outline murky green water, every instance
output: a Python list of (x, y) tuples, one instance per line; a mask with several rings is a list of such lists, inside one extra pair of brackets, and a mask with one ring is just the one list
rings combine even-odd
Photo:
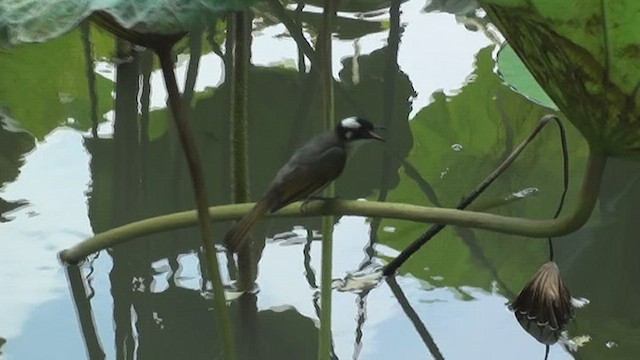
[[(134, 359), (212, 359), (219, 354), (210, 286), (202, 277), (200, 239), (196, 229), (174, 231), (137, 240), (91, 257), (82, 268), (67, 270), (58, 264), (55, 254), (89, 236), (134, 220), (194, 208), (186, 166), (165, 105), (166, 94), (160, 73), (144, 52), (116, 46), (108, 35), (92, 27), (89, 35), (76, 31), (46, 44), (22, 46), (0, 53), (0, 109), (4, 125), (0, 131), (0, 265), (0, 334), (1, 358), (12, 359)], [(337, 117), (358, 115), (387, 126), (387, 144), (361, 147), (335, 189), (341, 198), (364, 198), (451, 207), (494, 169), (547, 111), (509, 90), (494, 73), (493, 44), (486, 32), (466, 30), (450, 13), (423, 13), (424, 1), (405, 1), (399, 23), (385, 13), (365, 18), (343, 13), (334, 43)], [(333, 342), (337, 359), (543, 359), (545, 348), (521, 329), (507, 305), (548, 257), (546, 241), (448, 227), (399, 270), (396, 287), (384, 282), (367, 292), (333, 292)], [(589, 300), (569, 326), (569, 337), (589, 340), (575, 352), (566, 342), (551, 346), (550, 359), (632, 359), (640, 350), (640, 312), (636, 308), (640, 295), (633, 276), (639, 272), (636, 209), (640, 188), (640, 164), (611, 159), (607, 168), (599, 203), (589, 223), (580, 231), (555, 241), (556, 260), (574, 297)], [(319, 219), (267, 220), (259, 229), (266, 239), (259, 266), (258, 293), (230, 305), (246, 359), (316, 359), (320, 261)], [(252, 198), (258, 198), (277, 169), (300, 143), (321, 130), (319, 91), (312, 77), (298, 71), (298, 49), (282, 25), (256, 17), (250, 83), (250, 173)], [(230, 203), (228, 112), (229, 96), (223, 63), (205, 39), (197, 74), (189, 71), (189, 44), (185, 41), (178, 59), (178, 79), (193, 99), (191, 113), (206, 170), (212, 205)], [(537, 188), (536, 195), (490, 211), (506, 215), (550, 218), (563, 188), (558, 131), (549, 127), (478, 202), (487, 205), (521, 190)], [(424, 225), (394, 220), (375, 220), (349, 216), (341, 218), (334, 228), (334, 278), (384, 264), (428, 228)], [(571, 160), (571, 187), (567, 206), (571, 209), (580, 184), (588, 146), (567, 121)], [(87, 35), (93, 46), (95, 71), (88, 77), (84, 53)], [(308, 7), (300, 18), (313, 24), (316, 8)], [(230, 224), (213, 224), (217, 237), (222, 236)], [(236, 276), (235, 268), (223, 273), (227, 283)], [(384, 29), (402, 29), (399, 40)], [(92, 135), (93, 113), (100, 124)], [(227, 256), (220, 251), (219, 259), (227, 265)]]

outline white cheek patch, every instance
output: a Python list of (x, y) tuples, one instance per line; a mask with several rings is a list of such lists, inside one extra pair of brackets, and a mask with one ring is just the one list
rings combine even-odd
[(357, 121), (357, 118), (353, 117), (348, 117), (350, 118), (346, 118), (341, 121), (341, 126), (347, 128), (352, 129), (356, 129), (361, 128), (361, 124)]
[(347, 139), (351, 139), (353, 135), (353, 131), (347, 131), (345, 134), (345, 138)]

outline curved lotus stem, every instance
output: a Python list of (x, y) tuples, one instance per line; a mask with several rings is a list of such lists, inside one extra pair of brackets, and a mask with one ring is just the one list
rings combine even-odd
[[(268, 217), (305, 217), (329, 214), (336, 215), (349, 215), (392, 218), (427, 223), (434, 223), (461, 226), (535, 238), (542, 238), (562, 236), (577, 230), (588, 220), (597, 199), (600, 185), (601, 176), (606, 160), (605, 156), (592, 153), (589, 158), (585, 177), (577, 206), (571, 213), (557, 219), (543, 220), (536, 220), (452, 209), (427, 207), (398, 203), (387, 203), (346, 200), (313, 200), (302, 206), (302, 202), (293, 203), (275, 213), (269, 214)], [(68, 263), (77, 263), (92, 253), (105, 249), (138, 237), (168, 230), (193, 226), (197, 224), (197, 212), (193, 210), (146, 219), (121, 226), (93, 236), (60, 253), (60, 259)], [(209, 218), (213, 221), (223, 221), (239, 219), (253, 207), (255, 203), (245, 203), (232, 205), (214, 206), (209, 208)]]

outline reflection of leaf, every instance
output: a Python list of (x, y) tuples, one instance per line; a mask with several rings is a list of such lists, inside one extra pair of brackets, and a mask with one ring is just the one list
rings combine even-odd
[[(249, 118), (249, 170), (252, 200), (259, 198), (278, 169), (301, 143), (320, 131), (321, 123), (316, 101), (309, 103), (307, 80), (311, 82), (311, 75), (303, 82), (298, 72), (291, 69), (255, 66), (250, 68), (250, 85), (252, 100)], [(143, 152), (147, 155), (142, 161), (151, 181), (132, 182), (137, 186), (141, 186), (145, 194), (143, 208), (152, 211), (144, 216), (151, 216), (194, 207), (189, 197), (190, 183), (186, 172), (181, 170), (182, 156), (175, 144), (174, 132), (166, 130), (170, 112), (165, 108), (150, 112), (151, 142)], [(223, 83), (220, 87), (195, 94), (192, 124), (198, 146), (202, 150), (207, 186), (211, 191), (211, 204), (231, 203), (229, 169), (229, 83)], [(408, 153), (412, 141), (407, 120), (410, 97), (415, 93), (406, 74), (398, 73), (393, 122), (388, 128), (394, 130), (395, 137), (383, 146), (379, 143), (364, 145), (353, 157), (336, 186), (340, 198), (353, 199), (369, 196), (380, 185), (381, 161), (385, 147), (391, 149), (401, 159)], [(123, 163), (130, 163), (132, 151), (125, 153), (124, 159), (114, 159), (112, 154), (117, 150), (116, 142), (126, 135), (116, 134), (114, 139), (86, 140), (87, 147), (92, 156), (92, 190), (89, 204), (93, 228), (97, 233), (118, 225), (110, 218), (121, 209), (114, 211), (114, 189), (126, 187), (117, 185), (118, 177), (114, 172), (117, 168), (124, 169)], [(336, 117), (341, 118), (356, 114), (368, 117), (375, 123), (382, 123), (382, 79), (386, 50), (380, 49), (360, 58), (361, 81), (356, 85), (350, 83), (350, 65), (341, 72), (341, 96), (336, 97)], [(319, 218), (277, 220), (277, 229), (290, 230), (292, 224), (316, 226)], [(398, 182), (398, 175), (393, 175), (399, 166), (399, 161), (393, 163), (390, 182), (394, 187)], [(217, 226), (213, 229), (223, 235), (224, 226)], [(126, 206), (131, 207), (130, 198)], [(186, 249), (190, 245), (181, 243)]]
[[(335, 37), (339, 39), (346, 40), (356, 39), (366, 35), (378, 32), (385, 30), (381, 21), (377, 21), (360, 19), (355, 19), (339, 16), (334, 19), (335, 29)], [(323, 13), (303, 12), (299, 16), (302, 22), (310, 25), (315, 29), (313, 33), (318, 33), (322, 23), (322, 19)], [(296, 15), (295, 11), (288, 10), (287, 13), (289, 17), (294, 18)]]
[[(4, 117), (0, 111), (0, 190), (7, 183), (15, 180), (19, 173), (19, 168), (24, 164), (24, 155), (33, 149), (35, 144), (33, 137), (28, 134), (23, 132), (10, 131), (4, 128), (9, 127), (6, 122), (10, 121)], [(0, 223), (11, 220), (11, 218), (3, 216), (5, 213), (27, 204), (27, 202), (23, 200), (8, 202), (0, 197)]]
[[(414, 145), (407, 159), (431, 186), (444, 206), (453, 206), (498, 165), (506, 153), (529, 133), (537, 122), (547, 111), (511, 91), (492, 71), (491, 48), (486, 48), (477, 55), (477, 68), (471, 82), (464, 86), (459, 94), (449, 98), (440, 92), (433, 95), (434, 102), (419, 112), (411, 123)], [(462, 232), (447, 228), (416, 254), (400, 269), (433, 283), (432, 276), (444, 277), (435, 285), (452, 286), (471, 285), (488, 289), (496, 276), (512, 289), (519, 289), (547, 256), (545, 243), (539, 240), (527, 240), (519, 237), (475, 231)], [(545, 129), (504, 175), (498, 178), (480, 199), (492, 198), (528, 187), (539, 188), (538, 196), (498, 209), (500, 214), (536, 218), (550, 218), (554, 212), (562, 187), (562, 171), (559, 159), (560, 147), (556, 129)], [(402, 249), (426, 230), (424, 225), (384, 219), (383, 226), (394, 226), (395, 234), (379, 233), (381, 242), (396, 249)], [(411, 178), (402, 174), (400, 184), (389, 196), (389, 201), (429, 204), (429, 200)], [(569, 145), (578, 148), (580, 156), (573, 159), (571, 170), (577, 175), (572, 178), (572, 188), (578, 184), (586, 147), (574, 128), (568, 127)]]
[(2, 187), (5, 183), (13, 181), (19, 173), (19, 169), (24, 162), (23, 157), (25, 154), (32, 150), (35, 144), (32, 136), (23, 132), (19, 132), (9, 131), (5, 129), (5, 123), (2, 115), (0, 112), (0, 187)]
[[(376, 11), (377, 10), (388, 9), (391, 5), (391, 0), (342, 0), (338, 2), (338, 6), (337, 11), (342, 12), (359, 13)], [(324, 6), (325, 0), (304, 0), (300, 2), (318, 7)], [(407, 0), (401, 0), (403, 2)]]
[(550, 109), (557, 110), (557, 107), (540, 86), (530, 73), (517, 55), (508, 44), (504, 44), (497, 55), (498, 69), (499, 73), (508, 85), (512, 86), (516, 91), (531, 99), (537, 103)]
[(21, 200), (13, 202), (8, 202), (1, 198), (0, 199), (0, 223), (5, 222), (7, 222), (13, 219), (12, 217), (8, 217), (4, 215), (6, 213), (28, 204), (29, 203), (25, 200)]
[(633, 0), (623, 1), (583, 0), (578, 7), (574, 2), (552, 2), (545, 0), (483, 0), (483, 7), (537, 80), (550, 97), (592, 144), (594, 148), (599, 149), (610, 155), (640, 157), (640, 108), (637, 95), (640, 84), (640, 64), (637, 60), (640, 53), (640, 32), (636, 31), (640, 20), (640, 2)]
[(480, 6), (477, 0), (432, 0), (427, 2), (427, 4), (423, 10), (425, 12), (444, 12), (456, 15), (473, 15)]
[[(63, 124), (78, 129), (86, 130), (91, 127), (91, 109), (84, 57), (76, 54), (82, 54), (82, 42), (78, 30), (50, 42), (42, 44), (25, 45), (9, 49), (0, 56), (0, 68), (2, 72), (0, 79), (0, 107), (6, 108), (10, 116), (19, 122), (24, 129), (41, 139), (51, 130)], [(99, 107), (98, 114), (103, 114), (113, 107), (111, 93), (114, 84), (99, 75), (96, 80)], [(98, 31), (93, 31), (93, 46), (98, 56), (106, 56), (113, 48), (112, 37)], [(74, 123), (68, 123), (67, 118), (74, 118)]]
[[(338, 188), (347, 188), (349, 194), (369, 195), (362, 194), (359, 188), (380, 188), (383, 169), (383, 160), (385, 151), (393, 154), (389, 164), (389, 172), (386, 186), (395, 187), (398, 182), (398, 176), (395, 170), (401, 167), (401, 163), (408, 153), (413, 141), (411, 132), (407, 121), (410, 111), (410, 99), (415, 96), (415, 91), (408, 76), (397, 68), (393, 69), (391, 73), (386, 67), (389, 57), (395, 56), (389, 46), (374, 51), (370, 54), (362, 56), (343, 59), (343, 67), (339, 74), (341, 82), (336, 91), (340, 100), (336, 102), (339, 116), (359, 115), (366, 118), (374, 123), (386, 126), (385, 135), (386, 141), (383, 147), (378, 144), (370, 144), (354, 153), (344, 173), (338, 181)], [(393, 96), (385, 94), (383, 89), (395, 80)], [(384, 111), (391, 111), (388, 121), (385, 125)], [(358, 82), (354, 82), (354, 70), (357, 71)], [(357, 67), (353, 66), (354, 60), (358, 63)]]

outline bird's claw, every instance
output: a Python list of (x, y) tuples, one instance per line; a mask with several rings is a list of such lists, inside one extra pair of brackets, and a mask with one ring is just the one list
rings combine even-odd
[(305, 213), (310, 202), (317, 200), (328, 201), (335, 200), (339, 198), (337, 197), (328, 197), (317, 195), (312, 195), (303, 200), (301, 205), (300, 208), (302, 213)]

